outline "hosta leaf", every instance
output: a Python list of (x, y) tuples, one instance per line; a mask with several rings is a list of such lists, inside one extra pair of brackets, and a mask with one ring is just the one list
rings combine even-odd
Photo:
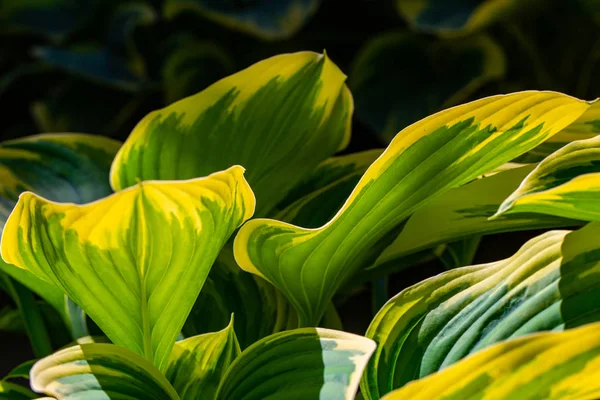
[(514, 0), (424, 0), (420, 1), (410, 0), (396, 0), (397, 9), (404, 18), (414, 27), (421, 30), (439, 33), (450, 34), (464, 32), (469, 32), (480, 29), (500, 19), (522, 3)]
[(20, 311), (18, 309), (14, 309), (8, 306), (4, 306), (0, 311), (0, 331), (11, 332), (22, 332), (24, 328), (23, 321), (21, 317)]
[(148, 114), (136, 127), (118, 154), (112, 168), (111, 179), (112, 187), (118, 190), (135, 184), (137, 179), (185, 179), (208, 174), (235, 164), (243, 165), (247, 170), (247, 178), (257, 197), (257, 214), (263, 214), (276, 205), (291, 188), (320, 163), (346, 145), (350, 134), (350, 119), (353, 107), (352, 98), (344, 83), (345, 75), (326, 57), (309, 51), (272, 57), (224, 79), (195, 95)]
[[(356, 115), (372, 129), (387, 145), (399, 130), (437, 111), (462, 102), (472, 93), (489, 81), (500, 77), (504, 74), (505, 64), (503, 52), (495, 42), (486, 36), (475, 36), (467, 39), (447, 40), (443, 41), (423, 35), (411, 33), (389, 33), (374, 39), (366, 44), (357, 57), (350, 74), (349, 85), (356, 101)], [(389, 92), (396, 93), (390, 99)]]
[(235, 315), (235, 332), (241, 348), (244, 349), (260, 339), (273, 333), (298, 327), (298, 317), (294, 308), (280, 291), (271, 284), (261, 278), (240, 269), (233, 258), (231, 246), (226, 245), (222, 250), (212, 268), (206, 281), (182, 330), (183, 334), (188, 337), (220, 330), (228, 324), (232, 313)]
[(585, 113), (579, 118), (560, 132), (547, 140), (534, 149), (520, 157), (517, 160), (521, 162), (537, 162), (541, 161), (546, 157), (568, 144), (574, 141), (588, 139), (600, 135), (600, 101), (595, 101)]
[[(0, 186), (0, 227), (3, 227), (21, 192), (27, 190), (33, 191), (51, 200), (78, 203), (91, 202), (112, 192), (108, 183), (108, 174), (111, 162), (121, 143), (104, 137), (81, 134), (42, 134), (4, 142), (0, 144), (0, 175), (2, 179)], [(57, 310), (65, 320), (69, 320), (66, 309), (64, 292), (59, 288), (38, 278), (26, 270), (17, 268), (0, 260), (0, 269), (40, 296)]]
[(5, 227), (2, 239), (2, 256), (6, 262), (12, 263), (62, 288), (88, 314), (113, 342), (144, 356), (161, 369), (165, 369), (171, 349), (220, 249), (234, 230), (253, 214), (254, 204), (253, 194), (243, 177), (243, 167), (236, 166), (208, 177), (186, 181), (144, 182), (98, 201), (82, 205), (54, 203), (29, 192), (21, 196)]
[(167, 0), (165, 6), (165, 13), (168, 17), (172, 17), (182, 12), (193, 11), (230, 28), (238, 30), (266, 39), (283, 39), (291, 36), (301, 28), (308, 18), (312, 16), (322, 0), (283, 0), (273, 1), (261, 0), (241, 3), (231, 2), (217, 2), (209, 0)]
[(367, 332), (367, 336), (375, 340), (378, 346), (361, 384), (364, 393), (369, 393), (368, 399), (375, 399), (411, 381), (431, 374), (447, 367), (468, 355), (500, 341), (544, 330), (561, 330), (600, 320), (600, 307), (594, 300), (600, 292), (600, 224), (591, 224), (578, 231), (551, 231), (528, 241), (512, 258), (489, 264), (465, 267), (446, 272), (406, 289), (390, 300), (375, 317)]
[(0, 400), (21, 400), (36, 399), (40, 397), (34, 393), (30, 390), (20, 385), (13, 383), (5, 381), (0, 381)]
[(320, 226), (329, 221), (341, 207), (367, 169), (381, 154), (384, 150), (376, 149), (330, 158), (322, 163), (303, 181), (290, 191), (286, 197), (277, 207), (282, 209), (275, 213), (275, 219), (311, 228)]
[(69, 48), (61, 48), (48, 46), (37, 48), (35, 52), (36, 56), (47, 64), (100, 83), (112, 85), (122, 89), (133, 90), (139, 89), (143, 79), (144, 72), (144, 65), (135, 48), (131, 35), (137, 26), (152, 23), (156, 17), (154, 11), (149, 5), (141, 3), (131, 3), (122, 5), (115, 10), (108, 28), (107, 36), (103, 45), (82, 45)]
[(169, 104), (202, 90), (218, 80), (234, 72), (234, 63), (230, 55), (222, 48), (210, 41), (197, 41), (190, 37), (178, 36), (167, 42), (171, 50), (162, 68), (162, 76), (165, 93), (165, 102)]
[(218, 387), (230, 364), (240, 353), (240, 348), (233, 329), (233, 316), (230, 323), (223, 331), (196, 336), (177, 342), (174, 346), (166, 373), (166, 377), (170, 381), (182, 400), (194, 400), (201, 399), (214, 400)]
[(481, 399), (529, 400), (542, 399), (554, 400), (577, 399), (594, 399), (600, 397), (600, 373), (598, 367), (600, 360), (600, 323), (595, 323), (580, 328), (561, 332), (545, 332), (499, 343), (477, 353), (438, 373), (410, 384), (385, 396), (383, 400), (395, 400), (412, 399), (417, 400), (444, 399), (450, 400)]
[(305, 328), (275, 334), (265, 338), (248, 348), (232, 364), (223, 381), (216, 399), (223, 400), (233, 399), (240, 400), (284, 399), (294, 400), (317, 399), (340, 400), (350, 400), (354, 398), (363, 369), (375, 347), (375, 343), (366, 338), (348, 333), (318, 328)]
[(524, 212), (549, 214), (563, 217), (590, 221), (595, 220), (600, 220), (600, 206), (598, 202), (600, 194), (600, 136), (594, 138), (573, 142), (549, 156), (536, 167), (525, 179), (516, 191), (511, 194), (500, 206), (495, 216), (502, 216), (507, 214)]
[(308, 229), (269, 219), (255, 219), (244, 225), (235, 238), (234, 249), (236, 260), (243, 269), (263, 277), (280, 289), (294, 305), (299, 313), (301, 325), (313, 326), (320, 320), (327, 305), (338, 288), (353, 275), (372, 260), (379, 250), (375, 245), (382, 239), (397, 232), (408, 217), (426, 202), (452, 188), (467, 183), (481, 174), (497, 167), (532, 148), (578, 118), (590, 106), (585, 102), (555, 92), (522, 92), (510, 95), (489, 97), (441, 112), (412, 125), (399, 133), (382, 155), (372, 164), (336, 216), (320, 228)]
[(435, 199), (412, 214), (403, 230), (398, 237), (379, 257), (371, 269), (372, 273), (382, 274), (386, 271), (400, 267), (398, 260), (427, 249), (434, 248), (441, 244), (470, 236), (514, 231), (578, 225), (582, 222), (537, 214), (528, 213), (509, 215), (493, 220), (489, 220), (499, 206), (519, 185), (535, 167), (530, 165), (504, 171), (472, 182), (459, 188), (453, 189)]
[(112, 344), (82, 344), (59, 351), (37, 362), (31, 370), (31, 386), (35, 391), (48, 394), (60, 400), (91, 399), (89, 400), (113, 399), (179, 400), (179, 397), (162, 373), (147, 360), (128, 350)]

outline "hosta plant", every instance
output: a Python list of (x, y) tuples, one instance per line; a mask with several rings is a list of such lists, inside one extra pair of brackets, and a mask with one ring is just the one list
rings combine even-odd
[[(529, 91), (488, 97), (438, 112), (399, 131), (386, 149), (340, 154), (350, 142), (354, 100), (341, 70), (324, 54), (302, 52), (271, 57), (143, 118), (123, 145), (88, 135), (40, 136), (2, 144), (5, 216), (1, 245), (4, 288), (13, 297), (40, 359), (23, 367), (33, 393), (5, 377), (0, 392), (33, 398), (45, 395), (60, 399), (354, 399), (359, 390), (363, 399), (437, 398), (592, 399), (600, 394), (597, 366), (600, 361), (600, 242), (600, 153), (598, 105), (555, 92)], [(335, 309), (340, 300), (371, 282), (384, 303), (363, 336), (345, 332)], [(511, 258), (486, 264), (468, 266), (481, 236), (496, 232), (555, 228), (530, 240)], [(378, 287), (387, 275), (440, 256), (449, 270), (414, 285), (389, 298)], [(53, 311), (71, 343), (54, 344), (39, 306)]]

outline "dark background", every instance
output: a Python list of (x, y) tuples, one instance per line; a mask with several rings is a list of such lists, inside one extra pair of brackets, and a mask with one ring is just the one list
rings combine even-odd
[[(276, 41), (266, 41), (225, 28), (193, 13), (185, 13), (170, 21), (159, 17), (150, 24), (137, 27), (130, 37), (145, 67), (144, 79), (132, 91), (94, 78), (94, 65), (89, 76), (58, 67), (37, 56), (40, 45), (68, 49), (90, 43), (109, 53), (119, 51), (105, 46), (114, 8), (102, 7), (76, 29), (58, 42), (44, 34), (13, 30), (0, 19), (0, 105), (2, 120), (2, 140), (53, 131), (74, 131), (106, 135), (124, 141), (137, 122), (148, 112), (166, 105), (166, 84), (161, 75), (164, 64), (178, 42), (170, 39), (182, 35), (200, 41), (211, 42), (226, 53), (232, 64), (226, 69), (208, 59), (191, 61), (189, 68), (197, 68), (202, 72), (185, 87), (189, 94), (197, 92), (218, 79), (272, 55), (303, 50), (324, 51), (346, 73), (350, 73), (357, 54), (368, 41), (388, 32), (414, 32), (397, 12), (391, 0), (325, 0), (314, 16), (292, 38)], [(504, 77), (488, 83), (465, 99), (470, 100), (488, 95), (531, 89), (555, 90), (590, 100), (600, 95), (600, 29), (592, 14), (584, 9), (578, 0), (533, 0), (509, 16), (484, 29), (506, 53), (507, 67)], [(396, 75), (392, 72), (381, 78), (393, 81), (414, 75), (413, 83), (423, 82), (407, 91), (400, 90), (384, 94), (389, 99), (400, 98), (409, 103), (436, 90), (423, 72), (430, 67), (415, 64), (399, 55), (396, 63), (403, 66)], [(492, 261), (509, 256), (538, 231), (490, 236), (484, 239), (475, 258), (475, 263)], [(22, 361), (33, 358), (26, 335), (0, 333), (0, 377)], [(363, 334), (372, 316), (370, 292), (366, 290), (349, 300), (339, 310), (347, 330)], [(351, 143), (344, 153), (383, 147), (387, 144), (369, 124), (354, 117)], [(390, 294), (444, 270), (438, 261), (421, 265), (390, 279)], [(438, 66), (436, 78), (442, 82), (469, 68), (469, 63), (458, 60), (453, 66)], [(44, 105), (50, 120), (39, 117), (40, 105)], [(443, 40), (430, 33), (418, 33), (432, 41)], [(0, 308), (11, 300), (0, 292)], [(144, 2), (160, 11), (161, 1)], [(253, 1), (240, 1), (237, 6), (244, 7)], [(433, 105), (426, 113), (438, 111)]]

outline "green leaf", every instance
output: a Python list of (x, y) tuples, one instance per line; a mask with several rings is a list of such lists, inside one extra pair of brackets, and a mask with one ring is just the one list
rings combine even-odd
[(461, 187), (451, 190), (428, 203), (411, 215), (403, 230), (397, 238), (379, 257), (373, 266), (365, 272), (377, 276), (408, 266), (401, 263), (403, 259), (429, 249), (434, 249), (441, 244), (476, 236), (505, 232), (581, 225), (583, 222), (538, 214), (517, 214), (504, 216), (493, 220), (489, 220), (507, 196), (515, 190), (535, 166), (531, 165), (507, 170), (476, 180)]
[(533, 400), (538, 399), (558, 400), (571, 399), (594, 399), (600, 397), (600, 375), (598, 367), (600, 360), (600, 323), (595, 323), (580, 328), (562, 332), (546, 332), (499, 343), (477, 353), (438, 373), (412, 383), (385, 396), (382, 400), (397, 400), (410, 399), (419, 400), (442, 399), (448, 400), (479, 399)]
[(37, 360), (32, 360), (24, 362), (11, 370), (8, 375), (5, 376), (4, 380), (15, 379), (20, 378), (29, 379), (31, 369)]
[(234, 72), (234, 63), (227, 51), (210, 41), (197, 41), (191, 37), (183, 36), (177, 36), (168, 42), (167, 46), (171, 49), (161, 70), (166, 103), (169, 104), (202, 90), (218, 80)]
[(449, 243), (446, 247), (444, 252), (440, 256), (441, 261), (447, 269), (452, 269), (469, 265), (471, 265), (475, 256), (481, 240), (481, 236), (472, 236), (467, 238)]
[(272, 285), (261, 278), (240, 269), (235, 262), (230, 244), (224, 247), (216, 260), (181, 332), (187, 337), (214, 332), (222, 329), (228, 324), (233, 312), (236, 322), (234, 328), (242, 350), (262, 338), (274, 333), (284, 330), (298, 328), (298, 317), (294, 308), (281, 292)]
[(368, 169), (344, 205), (332, 219), (320, 228), (308, 229), (269, 219), (254, 219), (243, 226), (235, 238), (234, 255), (241, 268), (263, 277), (272, 283), (287, 296), (299, 313), (301, 326), (314, 326), (321, 318), (333, 295), (341, 285), (371, 262), (380, 250), (377, 244), (388, 235), (396, 236), (408, 217), (430, 200), (452, 188), (459, 186), (531, 149), (575, 120), (589, 107), (588, 103), (558, 93), (533, 91), (486, 98), (441, 112), (412, 125), (399, 133), (386, 150)]
[(515, 213), (540, 213), (588, 221), (595, 220), (600, 220), (600, 207), (597, 200), (600, 193), (600, 136), (591, 139), (576, 141), (571, 143), (549, 156), (536, 167), (525, 179), (522, 183), (500, 206), (493, 218)]
[(30, 192), (22, 194), (5, 227), (2, 238), (2, 257), (7, 262), (28, 270), (38, 277), (59, 286), (84, 310), (115, 344), (125, 347), (150, 360), (161, 370), (165, 370), (171, 349), (219, 251), (233, 231), (253, 214), (254, 196), (243, 176), (243, 167), (236, 166), (208, 177), (186, 181), (144, 182), (95, 202), (82, 205), (54, 203)]
[(350, 122), (353, 105), (351, 95), (344, 83), (345, 75), (326, 57), (309, 51), (272, 57), (220, 81), (201, 92), (148, 115), (138, 124), (117, 155), (112, 168), (111, 182), (114, 189), (119, 190), (135, 184), (137, 179), (185, 179), (201, 176), (239, 164), (247, 168), (247, 178), (257, 197), (257, 214), (262, 215), (275, 206), (295, 184), (301, 180), (321, 162), (346, 146), (350, 133)]
[(600, 134), (600, 101), (596, 100), (584, 114), (574, 122), (557, 134), (550, 138), (545, 142), (522, 156), (516, 159), (520, 162), (538, 162), (570, 143), (579, 140), (590, 139)]
[(241, 400), (286, 399), (292, 400), (309, 399), (350, 400), (354, 398), (363, 369), (375, 348), (375, 343), (366, 338), (348, 333), (318, 328), (305, 328), (275, 334), (265, 338), (248, 348), (233, 363), (227, 373), (219, 389), (217, 399), (224, 400), (234, 399)]
[(288, 0), (268, 1), (262, 0), (242, 3), (228, 2), (216, 2), (208, 0), (167, 0), (164, 7), (164, 11), (167, 18), (172, 18), (182, 12), (196, 12), (205, 17), (232, 29), (238, 30), (267, 40), (282, 39), (287, 38), (295, 34), (316, 11), (322, 0)]
[(22, 400), (35, 399), (39, 397), (30, 390), (20, 385), (9, 382), (4, 381), (0, 381), (0, 400)]
[(179, 400), (179, 397), (162, 373), (147, 360), (128, 350), (112, 344), (83, 344), (59, 351), (37, 362), (31, 370), (31, 386), (37, 392), (45, 393), (55, 397), (59, 400), (84, 399), (137, 399), (160, 400)]
[(234, 321), (232, 316), (229, 325), (221, 331), (192, 337), (178, 342), (174, 346), (166, 373), (166, 377), (170, 381), (182, 400), (194, 400), (201, 399), (214, 400), (218, 387), (225, 373), (234, 359), (240, 355), (241, 351), (233, 329)]
[(480, 29), (507, 16), (525, 1), (507, 0), (486, 0), (482, 1), (462, 0), (395, 0), (398, 11), (414, 28), (424, 31), (445, 34), (452, 34), (472, 32)]
[(511, 258), (493, 263), (455, 269), (429, 279), (406, 289), (390, 300), (380, 311), (371, 323), (366, 335), (379, 344), (361, 383), (363, 394), (368, 393), (368, 399), (375, 399), (411, 381), (440, 371), (467, 356), (500, 341), (546, 330), (564, 330), (600, 320), (600, 306), (594, 300), (600, 292), (600, 224), (595, 223), (576, 231), (551, 231), (529, 241)]
[[(355, 99), (357, 116), (386, 143), (390, 142), (398, 131), (415, 122), (444, 108), (461, 103), (483, 85), (504, 75), (505, 61), (503, 51), (490, 37), (482, 35), (466, 39), (442, 40), (414, 33), (395, 32), (380, 36), (368, 42), (360, 51), (351, 70), (349, 84)], [(389, 93), (396, 93), (390, 99)]]

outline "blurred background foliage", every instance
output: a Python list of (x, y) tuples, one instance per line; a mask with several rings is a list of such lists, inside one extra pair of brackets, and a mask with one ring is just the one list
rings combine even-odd
[(126, 2), (114, 0), (3, 0), (0, 7), (0, 103), (3, 109), (3, 139), (43, 132), (84, 132), (101, 134), (124, 140), (137, 121), (148, 112), (199, 91), (215, 81), (272, 55), (303, 50), (325, 51), (346, 73), (357, 104), (351, 151), (383, 146), (403, 127), (438, 110), (487, 95), (530, 89), (556, 90), (589, 100), (598, 96), (600, 84), (600, 0), (355, 0), (342, 2), (331, 0), (156, 0)]
[[(114, 0), (0, 0), (0, 101), (3, 140), (45, 132), (79, 132), (100, 134), (124, 141), (138, 121), (147, 113), (199, 91), (219, 79), (275, 54), (307, 50), (325, 52), (347, 75), (356, 105), (350, 144), (344, 153), (384, 147), (400, 129), (438, 110), (489, 95), (532, 89), (555, 90), (590, 100), (600, 96), (600, 0), (152, 0), (127, 2)], [(486, 262), (510, 256), (533, 232), (486, 236), (475, 253), (461, 263)], [(21, 352), (29, 346), (10, 298), (0, 293), (0, 328), (7, 344), (0, 352)], [(371, 316), (371, 295), (364, 292), (339, 310), (346, 330), (362, 334)], [(445, 269), (443, 260), (437, 260), (390, 280), (391, 294)], [(0, 357), (0, 372), (4, 373), (16, 363), (8, 357)], [(59, 331), (52, 338), (58, 345), (67, 342)], [(27, 350), (16, 359), (30, 357)], [(44, 318), (55, 318), (50, 311)]]

